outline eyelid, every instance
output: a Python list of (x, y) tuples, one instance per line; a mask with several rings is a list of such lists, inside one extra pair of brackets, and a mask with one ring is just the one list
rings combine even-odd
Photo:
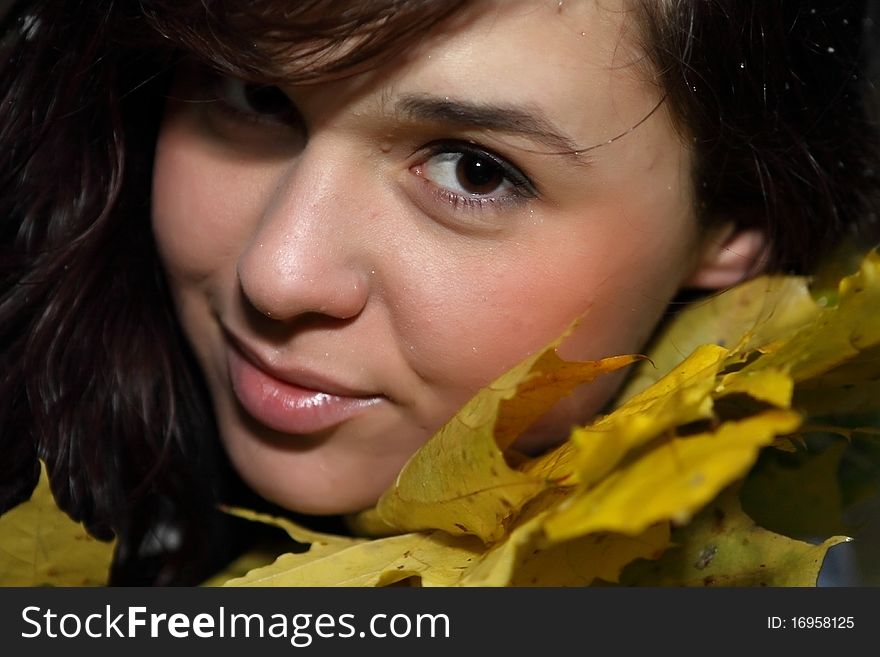
[(417, 150), (427, 152), (428, 157), (424, 158), (425, 161), (441, 153), (450, 152), (462, 153), (488, 159), (501, 169), (507, 179), (512, 183), (518, 194), (526, 198), (540, 198), (539, 192), (529, 176), (518, 166), (505, 157), (488, 148), (470, 141), (451, 139), (443, 139), (431, 142)]
[[(251, 124), (271, 127), (275, 126), (286, 127), (303, 124), (303, 120), (294, 102), (281, 88), (274, 85), (244, 79), (212, 70), (207, 70), (202, 73), (203, 85), (207, 99), (215, 109), (224, 113), (234, 119)], [(242, 94), (248, 85), (267, 88), (274, 87), (284, 96), (288, 104), (284, 111), (276, 113), (261, 113), (240, 108), (230, 100), (231, 96), (230, 90), (226, 87), (230, 84), (242, 85), (240, 90)]]

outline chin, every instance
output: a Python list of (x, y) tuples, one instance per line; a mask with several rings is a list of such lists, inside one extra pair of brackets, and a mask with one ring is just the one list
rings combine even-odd
[[(374, 473), (365, 473), (345, 475), (337, 473), (334, 477), (322, 477), (323, 468), (312, 464), (290, 464), (288, 454), (268, 458), (273, 462), (266, 464), (252, 458), (240, 463), (232, 454), (232, 464), (243, 480), (253, 491), (263, 498), (291, 512), (308, 515), (325, 516), (355, 513), (374, 506), (383, 492), (393, 483), (394, 477), (377, 478)], [(364, 485), (353, 487), (349, 482), (360, 480)]]

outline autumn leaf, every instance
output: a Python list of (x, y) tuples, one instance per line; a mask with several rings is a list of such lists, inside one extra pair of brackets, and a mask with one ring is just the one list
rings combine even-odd
[(744, 482), (740, 496), (743, 509), (762, 527), (790, 537), (806, 540), (848, 532), (843, 521), (844, 505), (838, 481), (838, 474), (843, 454), (848, 444), (845, 440), (837, 440), (818, 453), (808, 453), (802, 450), (793, 454), (781, 454), (770, 451), (766, 453)]
[[(295, 542), (285, 551), (299, 553), (330, 546), (345, 547), (365, 542), (367, 540), (314, 531), (286, 518), (236, 507), (224, 506), (220, 509), (229, 514), (249, 521), (273, 526), (285, 532)], [(200, 585), (204, 587), (212, 587), (221, 586), (234, 579), (242, 578), (249, 574), (272, 564), (285, 552), (276, 545), (258, 544), (225, 566), (221, 572), (216, 573)]]
[(368, 539), (360, 539), (322, 532), (312, 530), (287, 518), (261, 513), (238, 507), (221, 507), (225, 512), (243, 519), (273, 526), (282, 530), (295, 541), (301, 544), (308, 544), (347, 545), (353, 543), (363, 542)]
[(461, 586), (587, 586), (597, 580), (616, 581), (625, 566), (636, 559), (656, 559), (669, 545), (669, 527), (667, 523), (659, 523), (634, 536), (603, 532), (578, 536), (570, 540), (554, 541), (547, 536), (544, 526), (551, 507), (514, 529), (508, 539), (494, 546), (476, 559), (475, 563), (463, 577)]
[(663, 554), (670, 544), (668, 523), (661, 523), (636, 536), (607, 533), (590, 534), (559, 543), (554, 543), (544, 548), (527, 544), (519, 546), (518, 559), (512, 562), (507, 577), (481, 580), (470, 580), (481, 586), (540, 586), (567, 587), (592, 585), (597, 581), (617, 582), (624, 567), (637, 559), (654, 559)]
[(660, 334), (647, 354), (649, 360), (642, 363), (621, 394), (619, 399), (626, 400), (659, 380), (701, 345), (713, 344), (726, 348), (732, 355), (741, 355), (784, 338), (803, 326), (817, 316), (821, 309), (811, 295), (805, 277), (762, 276), (713, 296), (694, 302), (678, 315)]
[(50, 489), (45, 465), (42, 461), (39, 481), (30, 499), (0, 516), (0, 586), (106, 586), (114, 550), (114, 543), (100, 541), (89, 535), (81, 524), (74, 521), (57, 507)]
[(459, 584), (463, 572), (473, 560), (479, 558), (484, 545), (477, 538), (465, 536), (451, 536), (443, 532), (436, 531), (428, 533), (412, 533), (368, 541), (354, 541), (350, 543), (315, 543), (306, 553), (282, 555), (271, 565), (251, 571), (245, 577), (227, 581), (226, 586), (386, 586), (411, 578), (417, 578), (423, 586), (454, 586)]
[(725, 348), (713, 345), (702, 345), (681, 364), (652, 386), (629, 400), (610, 414), (585, 427), (575, 429), (569, 438), (577, 452), (575, 476), (582, 486), (587, 486), (606, 476), (628, 452), (672, 428), (711, 417), (712, 408), (711, 392), (716, 386), (715, 378), (728, 352)]
[[(788, 373), (798, 386), (799, 407), (812, 412), (820, 412), (827, 407), (810, 408), (805, 402), (804, 392), (821, 390), (826, 404), (853, 409), (846, 399), (852, 389), (866, 383), (876, 382), (880, 364), (880, 255), (872, 251), (864, 260), (859, 272), (840, 280), (837, 306), (822, 309), (817, 317), (771, 351), (761, 355), (738, 372), (731, 375), (733, 379), (745, 377), (762, 370), (774, 370)], [(880, 399), (867, 400), (867, 407), (880, 407)]]
[(559, 539), (603, 531), (611, 531), (637, 536), (648, 527), (662, 520), (672, 520), (680, 524), (684, 523), (727, 486), (744, 475), (757, 458), (760, 449), (770, 444), (775, 436), (792, 432), (799, 426), (801, 419), (796, 413), (782, 410), (771, 410), (743, 420), (725, 423), (715, 430), (682, 437), (664, 438), (638, 458), (616, 470), (594, 487), (584, 489), (561, 505), (559, 509), (545, 524), (547, 535)]
[(716, 399), (737, 394), (745, 394), (756, 400), (781, 408), (790, 408), (794, 389), (794, 382), (788, 373), (771, 367), (747, 372), (743, 374), (736, 372), (724, 376), (715, 391)]
[(498, 540), (504, 535), (508, 523), (526, 503), (547, 487), (546, 480), (508, 466), (503, 450), (518, 435), (578, 385), (632, 363), (636, 357), (615, 357), (596, 362), (574, 363), (562, 361), (555, 353), (557, 341), (506, 373), (482, 390), (409, 460), (393, 485), (380, 499), (376, 509), (379, 517), (384, 523), (401, 531), (440, 529), (452, 535), (475, 535), (487, 544)]
[[(274, 562), (226, 582), (224, 586), (387, 586), (409, 581), (420, 586), (584, 586), (598, 579), (614, 581), (624, 566), (636, 559), (657, 557), (669, 544), (669, 530), (665, 524), (653, 527), (637, 537), (602, 534), (556, 544), (547, 541), (541, 529), (543, 517), (539, 514), (512, 531), (510, 538), (487, 549), (482, 542), (471, 536), (451, 536), (444, 532), (412, 533), (368, 541), (338, 537), (330, 543), (317, 541), (304, 553), (283, 555)], [(301, 528), (284, 521), (292, 535), (302, 538)], [(277, 524), (274, 519), (253, 514), (251, 520)]]
[(789, 538), (763, 529), (743, 512), (738, 501), (738, 486), (733, 486), (707, 507), (685, 528), (676, 533), (672, 538), (680, 545), (669, 550), (656, 562), (637, 562), (625, 570), (621, 580), (622, 584), (640, 586), (751, 586), (771, 586), (778, 587), (815, 586), (824, 559), (828, 549), (849, 539), (841, 536), (833, 537), (817, 545)]

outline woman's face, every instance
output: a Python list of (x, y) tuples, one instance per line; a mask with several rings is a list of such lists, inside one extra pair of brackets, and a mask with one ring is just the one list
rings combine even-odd
[[(639, 49), (635, 18), (618, 2), (507, 1), (480, 5), (480, 13), (422, 42), (405, 57), (355, 77), (280, 91), (191, 71), (179, 75), (160, 134), (155, 165), (153, 207), (154, 230), (181, 321), (207, 380), (225, 448), (241, 476), (261, 495), (291, 509), (309, 513), (346, 513), (372, 505), (409, 457), (483, 385), (563, 332), (575, 318), (584, 317), (561, 351), (568, 358), (591, 359), (639, 351), (672, 297), (696, 266), (700, 241), (692, 207), (690, 154), (675, 131)], [(521, 443), (533, 450), (565, 437), (570, 423), (586, 420), (606, 403), (620, 379), (612, 377), (584, 387)]]

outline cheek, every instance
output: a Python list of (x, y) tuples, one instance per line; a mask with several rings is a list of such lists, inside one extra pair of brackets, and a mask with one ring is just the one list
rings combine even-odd
[(234, 262), (247, 240), (260, 216), (267, 176), (264, 170), (224, 153), (198, 136), (198, 132), (184, 113), (171, 110), (163, 125), (157, 144), (153, 178), (152, 211), (153, 228), (161, 258), (172, 281), (199, 281)]
[(404, 342), (415, 346), (410, 355), (414, 365), (427, 379), (472, 392), (561, 334), (574, 320), (581, 318), (577, 329), (561, 351), (566, 358), (585, 360), (638, 351), (680, 284), (686, 239), (676, 244), (672, 235), (682, 236), (683, 230), (668, 226), (665, 235), (651, 241), (644, 238), (653, 217), (636, 214), (634, 209), (612, 205), (598, 207), (557, 229), (547, 220), (515, 242), (473, 252), (467, 247), (439, 259), (445, 267), (421, 260), (418, 274), (410, 280), (409, 295), (397, 304), (397, 310), (410, 316), (410, 322), (398, 321), (405, 330)]

